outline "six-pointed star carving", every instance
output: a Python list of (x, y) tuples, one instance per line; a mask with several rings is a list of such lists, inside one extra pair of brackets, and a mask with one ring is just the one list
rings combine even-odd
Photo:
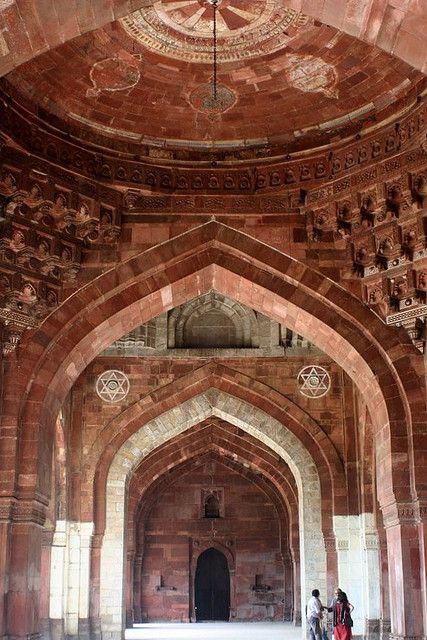
[(110, 402), (116, 402), (123, 399), (127, 395), (129, 388), (129, 382), (125, 374), (119, 371), (111, 370), (105, 372), (99, 376), (97, 383), (97, 390), (98, 394), (101, 398)]
[(330, 378), (328, 372), (320, 366), (308, 366), (301, 370), (298, 376), (298, 380), (301, 384), (300, 388), (300, 392), (307, 397), (319, 397), (326, 394), (330, 387)]

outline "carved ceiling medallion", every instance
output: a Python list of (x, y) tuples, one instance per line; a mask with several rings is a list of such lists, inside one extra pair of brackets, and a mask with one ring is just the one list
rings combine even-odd
[(208, 115), (214, 115), (222, 113), (233, 107), (237, 100), (235, 92), (224, 85), (218, 85), (215, 98), (214, 94), (212, 84), (203, 84), (195, 89), (191, 94), (189, 98), (189, 102), (193, 108)]
[[(214, 8), (210, 0), (157, 0), (150, 6), (139, 10), (122, 19), (121, 23), (128, 34), (145, 47), (168, 56), (191, 62), (208, 63), (212, 62), (212, 41)], [(220, 62), (241, 60), (274, 52), (286, 46), (298, 29), (308, 24), (310, 19), (297, 11), (282, 6), (279, 0), (260, 0), (250, 3), (245, 0), (221, 0), (217, 6), (218, 58)]]

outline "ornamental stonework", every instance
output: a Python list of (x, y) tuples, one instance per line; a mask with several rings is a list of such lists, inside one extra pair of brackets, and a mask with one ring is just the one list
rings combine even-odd
[(125, 399), (129, 391), (130, 387), (129, 379), (122, 371), (114, 370), (109, 370), (102, 373), (97, 379), (95, 387), (97, 395), (105, 402), (112, 404), (120, 402)]
[(298, 387), (300, 394), (308, 398), (319, 398), (327, 394), (331, 385), (331, 380), (328, 372), (323, 367), (316, 365), (310, 365), (312, 366), (307, 366), (299, 371), (297, 378)]
[[(127, 16), (120, 21), (127, 34), (148, 49), (171, 57), (190, 62), (205, 63), (212, 63), (212, 42), (214, 9), (210, 0), (183, 0), (178, 3), (174, 0), (157, 0), (149, 5)], [(313, 21), (303, 14), (285, 6), (278, 0), (260, 0), (256, 2), (242, 4), (239, 0), (219, 0), (217, 6), (218, 58), (219, 62), (228, 62), (246, 59), (280, 50), (292, 40), (292, 36)]]
[(101, 203), (93, 196), (70, 188), (70, 184), (52, 178), (49, 171), (42, 171), (33, 167), (27, 169), (16, 158), (11, 162), (5, 161), (0, 168), (0, 216), (1, 220), (0, 257), (0, 322), (3, 326), (2, 339), (3, 353), (7, 355), (15, 350), (24, 331), (38, 327), (45, 317), (63, 301), (64, 288), (75, 286), (81, 269), (82, 252), (93, 246), (115, 243), (120, 233), (119, 214), (115, 206)]
[(226, 86), (221, 84), (214, 88), (212, 84), (203, 84), (193, 91), (189, 97), (189, 104), (195, 109), (210, 116), (222, 113), (232, 108), (236, 102), (236, 96), (235, 92)]
[[(426, 106), (422, 103), (417, 110), (399, 121), (399, 131), (393, 123), (380, 130), (365, 131), (362, 140), (358, 130), (346, 132), (352, 137), (347, 145), (337, 145), (329, 152), (319, 152), (315, 150), (302, 161), (292, 154), (292, 141), (285, 146), (269, 143), (218, 149), (209, 144), (191, 149), (153, 146), (142, 144), (134, 146), (134, 159), (121, 157), (112, 150), (106, 157), (83, 145), (79, 147), (43, 129), (43, 122), (28, 114), (23, 114), (16, 105), (3, 109), (0, 101), (0, 115), (1, 125), (5, 132), (11, 132), (15, 141), (36, 156), (44, 173), (49, 162), (56, 164), (51, 171), (75, 172), (89, 180), (101, 181), (105, 185), (127, 185), (129, 189), (144, 189), (149, 191), (207, 193), (218, 190), (227, 193), (258, 193), (277, 191), (303, 190), (308, 203), (314, 206), (322, 204), (332, 197), (345, 200), (347, 193), (368, 187), (377, 180), (388, 181), (390, 190), (388, 201), (402, 211), (407, 206), (405, 202), (398, 203), (399, 194), (393, 190), (392, 176), (400, 173), (403, 167), (424, 173), (427, 151), (424, 147), (424, 122)], [(426, 197), (425, 176), (420, 174), (416, 188), (417, 198), (421, 201)], [(17, 153), (9, 145), (7, 138), (2, 155), (16, 157)], [(196, 165), (209, 160), (209, 167)], [(366, 211), (367, 219), (371, 214), (369, 202)], [(13, 190), (13, 185), (9, 184), (5, 187)], [(114, 234), (116, 225), (113, 220), (112, 225)], [(247, 160), (248, 166), (242, 169)]]

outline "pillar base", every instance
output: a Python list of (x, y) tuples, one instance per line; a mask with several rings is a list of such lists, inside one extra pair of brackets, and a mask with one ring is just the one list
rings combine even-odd
[(420, 636), (422, 635), (414, 636), (408, 636), (404, 635), (390, 634), (389, 636), (389, 640), (426, 640), (426, 636)]
[(391, 632), (391, 621), (388, 619), (381, 619), (380, 622), (380, 640), (389, 640), (389, 636)]
[(64, 625), (63, 620), (57, 619), (52, 619), (48, 622), (50, 622), (50, 640), (64, 640), (65, 636), (64, 631)]
[(99, 617), (97, 618), (94, 617), (90, 619), (90, 636), (91, 640), (101, 640), (102, 636), (101, 624), (101, 620)]
[(301, 614), (300, 612), (294, 612), (293, 621), (294, 626), (301, 626), (302, 621)]
[(293, 618), (292, 608), (285, 608), (283, 618), (284, 621), (287, 621), (292, 622)]
[(381, 628), (380, 619), (365, 619), (365, 633), (364, 635), (367, 640), (380, 640)]

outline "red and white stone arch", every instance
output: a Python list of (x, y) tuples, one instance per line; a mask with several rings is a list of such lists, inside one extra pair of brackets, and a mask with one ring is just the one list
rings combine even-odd
[[(411, 616), (406, 599), (420, 612), (424, 605), (420, 586), (425, 580), (421, 559), (422, 526), (416, 515), (417, 501), (425, 482), (422, 449), (414, 451), (411, 442), (426, 429), (425, 408), (422, 393), (415, 399), (411, 389), (424, 389), (422, 358), (408, 342), (407, 337), (388, 328), (356, 298), (321, 274), (285, 255), (235, 230), (214, 222), (210, 222), (128, 260), (77, 292), (49, 317), (28, 343), (27, 359), (14, 372), (12, 363), (8, 375), (7, 397), (12, 387), (21, 404), (14, 413), (20, 417), (19, 450), (11, 441), (2, 469), (2, 488), (5, 495), (16, 495), (23, 509), (29, 500), (40, 505), (48, 496), (52, 436), (56, 417), (66, 395), (81, 371), (111, 342), (151, 318), (212, 289), (259, 311), (305, 335), (345, 369), (365, 398), (373, 419), (378, 469), (378, 495), (387, 522), (390, 580), (392, 603), (392, 631), (394, 635), (423, 636), (422, 618)], [(28, 569), (36, 572), (40, 562), (38, 547), (29, 541), (36, 530), (35, 521), (27, 521), (20, 526), (18, 538), (11, 539), (12, 564), (7, 571), (20, 576), (8, 601), (8, 629), (25, 628), (27, 633), (36, 633), (37, 601), (26, 585), (34, 583), (34, 575), (29, 580)], [(27, 616), (18, 616), (23, 597), (27, 602)], [(403, 536), (409, 552), (403, 556), (399, 550)], [(13, 553), (19, 537), (20, 551), (25, 546), (27, 555)], [(419, 558), (420, 574), (414, 575), (414, 557)], [(12, 429), (13, 421), (7, 414), (2, 423)], [(18, 484), (14, 483), (15, 457), (18, 461)]]
[[(126, 619), (137, 621), (142, 619), (144, 592), (142, 582), (141, 568), (144, 563), (146, 541), (143, 533), (153, 507), (165, 492), (195, 469), (199, 469), (205, 464), (217, 463), (220, 468), (227, 469), (248, 480), (267, 496), (273, 505), (280, 525), (279, 544), (282, 557), (284, 577), (284, 606), (285, 618), (299, 624), (301, 619), (301, 605), (299, 599), (299, 538), (297, 492), (293, 477), (285, 463), (280, 463), (274, 452), (269, 452), (258, 442), (239, 429), (219, 419), (209, 419), (188, 430), (181, 436), (159, 448), (144, 460), (133, 475), (129, 487), (127, 509), (127, 555), (128, 559), (127, 582), (127, 606)], [(188, 615), (192, 620), (194, 601), (193, 582), (190, 586), (190, 597)], [(192, 563), (197, 559), (193, 554)], [(194, 577), (194, 570), (189, 572)], [(168, 461), (165, 467), (164, 460)]]
[(118, 639), (122, 637), (124, 626), (124, 566), (116, 559), (124, 557), (127, 488), (131, 475), (144, 458), (161, 445), (179, 435), (196, 424), (214, 415), (237, 426), (277, 453), (289, 466), (296, 480), (299, 498), (301, 566), (301, 602), (305, 601), (313, 583), (318, 585), (322, 592), (326, 594), (326, 555), (322, 529), (320, 481), (314, 462), (303, 445), (286, 427), (264, 412), (245, 402), (216, 389), (210, 389), (142, 425), (140, 429), (129, 437), (116, 454), (109, 469), (106, 491), (106, 521), (101, 558), (100, 593), (100, 613), (103, 636)]

